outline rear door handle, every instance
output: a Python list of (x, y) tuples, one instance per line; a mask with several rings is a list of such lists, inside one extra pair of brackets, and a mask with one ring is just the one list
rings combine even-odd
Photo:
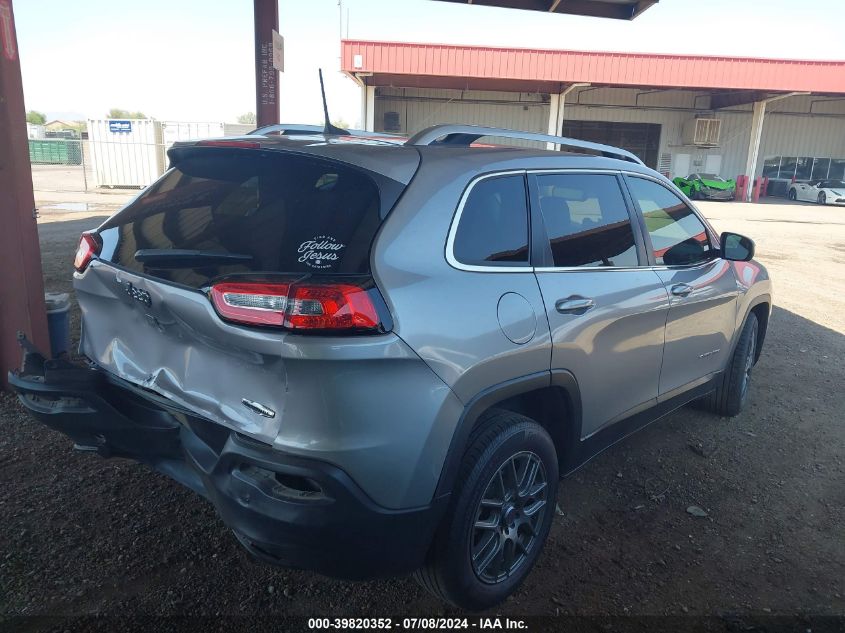
[(577, 296), (573, 296), (567, 298), (558, 300), (555, 304), (555, 307), (558, 312), (564, 314), (583, 314), (595, 306), (594, 299)]
[(680, 297), (685, 297), (693, 292), (693, 287), (685, 283), (679, 283), (672, 286), (670, 291), (672, 295)]

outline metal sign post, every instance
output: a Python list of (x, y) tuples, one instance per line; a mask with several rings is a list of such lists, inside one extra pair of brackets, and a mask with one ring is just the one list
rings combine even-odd
[(12, 5), (11, 0), (0, 0), (0, 227), (0, 322), (0, 384), (6, 387), (6, 373), (19, 365), (21, 356), (16, 333), (21, 330), (45, 353), (49, 352), (49, 345), (39, 243), (36, 223), (21, 77)]
[(256, 114), (258, 127), (280, 123), (280, 112), (278, 96), (278, 72), (274, 67), (274, 32), (278, 32), (278, 0), (254, 0), (255, 57), (256, 79)]

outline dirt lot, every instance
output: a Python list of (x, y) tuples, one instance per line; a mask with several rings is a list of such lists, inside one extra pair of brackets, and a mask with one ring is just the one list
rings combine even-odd
[[(520, 590), (498, 612), (509, 615), (712, 615), (724, 618), (769, 614), (845, 616), (845, 395), (845, 209), (809, 205), (706, 203), (700, 205), (720, 230), (732, 229), (756, 238), (760, 260), (768, 266), (776, 287), (776, 304), (765, 349), (754, 374), (748, 409), (735, 420), (718, 419), (690, 409), (681, 410), (608, 451), (560, 485), (560, 515), (537, 567)], [(431, 598), (409, 578), (358, 584), (329, 580), (308, 572), (275, 569), (253, 561), (241, 549), (206, 502), (162, 476), (137, 465), (73, 452), (69, 441), (29, 420), (10, 396), (0, 398), (0, 529), (0, 614), (217, 615), (430, 615), (454, 612)], [(45, 213), (39, 224), (48, 290), (70, 290), (70, 261), (80, 230), (96, 225), (101, 215), (90, 213)], [(709, 516), (700, 518), (686, 513), (691, 504), (705, 509)], [(30, 620), (28, 631), (43, 625)]]

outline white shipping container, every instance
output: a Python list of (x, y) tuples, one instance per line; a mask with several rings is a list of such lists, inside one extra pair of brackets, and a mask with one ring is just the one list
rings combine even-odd
[(35, 140), (41, 139), (45, 138), (45, 129), (43, 125), (36, 124), (32, 124), (27, 122), (27, 133), (28, 139)]
[(228, 124), (212, 122), (199, 122), (165, 121), (161, 123), (163, 143), (162, 162), (165, 166), (170, 165), (165, 152), (177, 141), (181, 141), (242, 135), (254, 129), (255, 125), (243, 124)]
[(88, 119), (87, 124), (93, 169), (96, 185), (102, 187), (114, 187), (145, 188), (163, 173), (162, 148), (163, 143), (160, 123), (150, 119), (117, 120), (113, 119)]
[(224, 127), (223, 123), (197, 122), (163, 121), (161, 124), (164, 144), (168, 149), (174, 142), (188, 140), (210, 138), (218, 138), (224, 136)]
[(97, 186), (114, 187), (133, 187), (142, 188), (150, 184), (163, 174), (170, 164), (166, 152), (176, 141), (243, 135), (255, 128), (252, 124), (228, 124), (212, 122), (194, 122), (141, 120), (89, 119), (88, 126), (92, 162)]
[(245, 135), (258, 127), (254, 124), (228, 123), (224, 123), (224, 136), (240, 136)]
[(166, 152), (176, 141), (182, 141), (209, 138), (218, 138), (225, 135), (224, 125), (222, 123), (202, 122), (164, 121), (160, 123), (163, 142), (160, 160), (165, 169), (169, 166), (169, 162)]

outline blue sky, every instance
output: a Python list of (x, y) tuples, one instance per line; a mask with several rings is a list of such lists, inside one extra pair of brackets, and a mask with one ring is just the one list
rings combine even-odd
[[(14, 0), (27, 108), (42, 110), (52, 115), (103, 116), (111, 106), (142, 111), (157, 118), (199, 121), (229, 121), (254, 108), (252, 0), (150, 0), (127, 2), (123, 0)], [(571, 49), (756, 56), (813, 59), (845, 59), (845, 0), (766, 0), (662, 0), (632, 22), (535, 13), (421, 0), (343, 0), (343, 32), (353, 38)], [(281, 77), (282, 117), (283, 121), (316, 122), (322, 118), (316, 68), (323, 67), (332, 116), (358, 125), (360, 101), (357, 86), (339, 72), (339, 13), (337, 0), (280, 0), (280, 31), (286, 40), (286, 71)]]

